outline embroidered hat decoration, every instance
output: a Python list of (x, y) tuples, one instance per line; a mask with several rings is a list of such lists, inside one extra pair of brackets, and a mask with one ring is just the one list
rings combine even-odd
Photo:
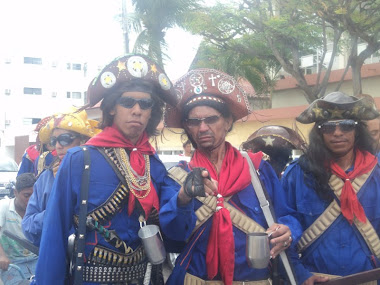
[(114, 90), (122, 83), (140, 79), (153, 85), (155, 93), (159, 97), (165, 102), (175, 106), (178, 102), (173, 86), (171, 82), (161, 67), (144, 55), (136, 54), (131, 54), (119, 57), (110, 62), (90, 84), (87, 92), (89, 105), (93, 106), (103, 99), (108, 94)]
[(98, 127), (98, 121), (88, 119), (86, 111), (84, 110), (78, 112), (76, 108), (72, 108), (69, 113), (61, 113), (53, 115), (52, 117), (44, 127), (42, 127), (39, 133), (39, 138), (41, 143), (45, 144), (49, 143), (51, 134), (55, 128), (59, 128), (78, 133), (88, 137), (92, 137), (102, 131)]
[(173, 128), (181, 128), (183, 127), (181, 122), (183, 113), (182, 113), (185, 106), (187, 108), (192, 106), (207, 105), (211, 102), (215, 105), (221, 104), (225, 104), (232, 114), (234, 121), (242, 118), (248, 115), (251, 111), (246, 92), (242, 85), (237, 82), (233, 77), (223, 72), (213, 69), (202, 68), (196, 69), (190, 71), (176, 81), (174, 88), (179, 102), (176, 107), (167, 106), (164, 118), (165, 118), (165, 126)]
[(380, 115), (376, 108), (374, 102), (367, 97), (359, 98), (352, 96), (350, 96), (342, 92), (333, 92), (320, 99), (318, 99), (311, 103), (309, 107), (298, 116), (296, 120), (304, 124), (307, 124), (315, 122), (331, 120), (349, 119), (358, 120), (370, 120), (374, 119)]

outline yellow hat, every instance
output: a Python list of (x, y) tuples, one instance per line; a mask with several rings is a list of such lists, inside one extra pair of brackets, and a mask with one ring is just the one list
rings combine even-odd
[(55, 128), (63, 129), (81, 134), (90, 138), (102, 131), (98, 127), (98, 121), (92, 120), (87, 119), (87, 114), (85, 110), (79, 111), (76, 109), (72, 108), (70, 113), (61, 113), (53, 115), (46, 125), (39, 131), (39, 137), (42, 143), (45, 144), (49, 143), (51, 134)]

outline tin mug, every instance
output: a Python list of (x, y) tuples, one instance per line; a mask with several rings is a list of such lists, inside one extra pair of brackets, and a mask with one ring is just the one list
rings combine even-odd
[(270, 251), (269, 238), (267, 233), (252, 232), (247, 234), (246, 250), (246, 256), (249, 266), (258, 269), (262, 269), (267, 267), (269, 263), (270, 259)]
[(166, 253), (163, 241), (161, 234), (157, 225), (148, 225), (141, 227), (139, 231), (138, 230), (138, 235), (142, 241), (146, 255), (149, 261), (154, 265), (160, 264), (164, 262), (166, 257)]

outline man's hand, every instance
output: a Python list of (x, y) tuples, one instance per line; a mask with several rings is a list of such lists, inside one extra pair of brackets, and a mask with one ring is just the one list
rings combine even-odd
[[(202, 178), (201, 183), (203, 183), (204, 190), (204, 194), (206, 197), (210, 196), (214, 196), (217, 191), (218, 185), (217, 181), (213, 180), (209, 175), (208, 171), (204, 168), (200, 173)], [(182, 186), (178, 195), (178, 199), (177, 203), (180, 205), (185, 205), (189, 203), (193, 198), (197, 196), (198, 195), (193, 195), (191, 196), (187, 194), (184, 188), (185, 187), (186, 187), (184, 184), (183, 188)], [(194, 186), (187, 190), (192, 191), (193, 194), (194, 192)]]
[(291, 232), (287, 225), (280, 224), (275, 223), (269, 227), (266, 231), (271, 238), (270, 242), (272, 247), (270, 253), (272, 258), (275, 258), (279, 253), (283, 251), (289, 247), (292, 241)]
[(329, 278), (324, 276), (319, 276), (313, 275), (305, 281), (302, 285), (312, 285), (316, 283), (320, 283), (329, 281)]
[(5, 256), (0, 256), (0, 269), (5, 270), (5, 271), (8, 270), (9, 264), (10, 264), (10, 260)]

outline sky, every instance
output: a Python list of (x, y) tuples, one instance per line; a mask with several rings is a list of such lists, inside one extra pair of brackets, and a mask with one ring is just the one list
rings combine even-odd
[[(123, 54), (123, 41), (121, 27), (117, 16), (121, 10), (121, 0), (67, 0), (63, 1), (51, 0), (0, 0), (0, 34), (1, 42), (6, 41), (7, 45), (0, 45), (0, 54), (2, 49), (9, 53), (13, 51), (22, 52), (27, 51), (30, 56), (71, 56), (79, 59), (83, 58), (103, 66), (119, 55)], [(167, 31), (166, 39), (168, 44), (168, 53), (171, 59), (166, 62), (165, 69), (169, 77), (174, 80), (186, 73), (199, 45), (200, 38), (176, 28)], [(131, 34), (131, 47), (135, 38)], [(130, 6), (131, 1), (127, 0)]]

